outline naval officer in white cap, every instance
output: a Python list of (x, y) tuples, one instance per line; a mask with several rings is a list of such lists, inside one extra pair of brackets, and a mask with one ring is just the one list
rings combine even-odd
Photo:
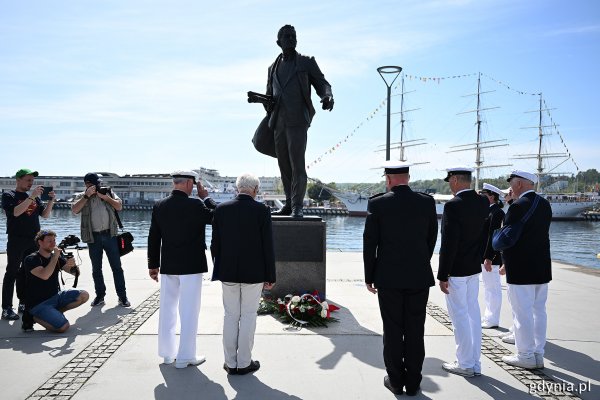
[(495, 328), (499, 326), (500, 313), (502, 301), (502, 290), (499, 269), (502, 264), (502, 258), (500, 252), (493, 249), (492, 244), (492, 239), (494, 231), (501, 227), (505, 214), (502, 209), (503, 204), (500, 198), (503, 194), (501, 190), (495, 186), (485, 182), (480, 193), (488, 198), (489, 202), (489, 214), (485, 222), (482, 234), (482, 245), (484, 250), (482, 262), (482, 279), (484, 286), (485, 309), (482, 321), (482, 328), (486, 329)]
[[(148, 238), (148, 267), (150, 277), (158, 282), (160, 273), (160, 295), (158, 341), (158, 351), (165, 364), (175, 363), (175, 368), (184, 368), (190, 365), (198, 365), (205, 361), (204, 356), (196, 356), (196, 339), (201, 300), (202, 276), (207, 270), (205, 235), (205, 225), (212, 223), (213, 213), (216, 203), (208, 197), (208, 192), (203, 187), (194, 171), (176, 171), (171, 174), (173, 181), (173, 190), (170, 196), (157, 202), (153, 208)], [(177, 344), (176, 331), (178, 313), (181, 327), (179, 344)], [(189, 197), (196, 183), (200, 199)]]
[(456, 347), (456, 361), (443, 363), (442, 368), (451, 373), (467, 377), (471, 377), (481, 375), (481, 316), (478, 302), (479, 278), (482, 257), (481, 240), (485, 220), (489, 212), (489, 200), (470, 188), (472, 168), (459, 167), (448, 169), (445, 181), (449, 183), (454, 198), (445, 203), (442, 220), (438, 276), (440, 289), (446, 294), (448, 312), (453, 324)]
[(502, 251), (508, 286), (508, 293), (513, 313), (516, 354), (502, 357), (503, 361), (508, 364), (528, 369), (544, 368), (543, 358), (546, 339), (547, 319), (545, 306), (548, 293), (548, 282), (552, 279), (550, 250), (549, 231), (552, 215), (551, 207), (548, 201), (535, 193), (534, 186), (538, 179), (535, 174), (520, 170), (514, 170), (507, 180), (516, 199), (509, 208), (504, 219), (504, 225), (510, 225), (521, 221), (527, 212), (533, 208), (533, 212), (524, 225), (521, 234), (515, 245)]

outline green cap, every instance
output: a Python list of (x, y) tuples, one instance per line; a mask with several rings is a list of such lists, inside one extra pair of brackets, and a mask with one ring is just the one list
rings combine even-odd
[(21, 168), (23, 169), (18, 170), (15, 175), (16, 178), (21, 178), (24, 176), (28, 175), (32, 175), (35, 177), (36, 177), (40, 174), (36, 171), (33, 171), (29, 169), (25, 168)]

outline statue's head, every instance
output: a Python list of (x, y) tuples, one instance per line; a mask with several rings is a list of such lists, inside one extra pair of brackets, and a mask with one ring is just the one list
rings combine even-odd
[(283, 51), (295, 49), (297, 43), (296, 36), (296, 32), (294, 27), (290, 25), (284, 25), (278, 32), (278, 36), (277, 44)]

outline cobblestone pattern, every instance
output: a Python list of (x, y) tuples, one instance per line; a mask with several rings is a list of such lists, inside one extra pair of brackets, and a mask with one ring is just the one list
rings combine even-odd
[(27, 398), (33, 400), (44, 400), (48, 399), (57, 400), (71, 399), (76, 393), (93, 375), (119, 348), (130, 336), (158, 310), (159, 302), (159, 291), (157, 291), (114, 325), (109, 328), (85, 348)]
[[(502, 356), (512, 354), (512, 352), (498, 343), (489, 335), (484, 331), (482, 335), (482, 345), (481, 352), (488, 358), (529, 388), (532, 384), (538, 387), (543, 387), (542, 382), (548, 383), (553, 382), (552, 387), (564, 387), (563, 382), (555, 380), (542, 372), (544, 370), (528, 370), (506, 364), (502, 360)], [(436, 320), (446, 326), (448, 329), (453, 330), (451, 321), (446, 311), (442, 308), (430, 302), (427, 305), (427, 313)], [(545, 393), (538, 393), (536, 395), (543, 399), (558, 399), (562, 400), (573, 399), (579, 399), (580, 397), (568, 391), (549, 391)]]

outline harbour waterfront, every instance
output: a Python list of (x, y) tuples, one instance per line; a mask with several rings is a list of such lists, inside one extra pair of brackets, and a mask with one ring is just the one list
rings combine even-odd
[[(596, 256), (600, 251), (600, 223), (589, 221), (553, 221), (550, 228), (551, 252), (553, 260), (565, 263), (600, 269), (600, 260)], [(327, 224), (327, 251), (362, 251), (362, 236), (365, 217), (334, 216), (323, 217)], [(125, 211), (120, 213), (125, 229), (134, 235), (134, 245), (137, 249), (146, 247), (151, 215), (151, 211)], [(70, 234), (80, 235), (80, 217), (72, 214), (70, 210), (53, 210), (52, 216), (48, 219), (41, 219), (41, 227), (56, 230), (59, 239)], [(6, 246), (6, 215), (1, 211), (0, 216), (0, 252), (5, 252)], [(210, 225), (207, 229), (207, 245), (210, 245), (211, 230)], [(439, 233), (435, 251), (437, 253), (439, 249)]]

